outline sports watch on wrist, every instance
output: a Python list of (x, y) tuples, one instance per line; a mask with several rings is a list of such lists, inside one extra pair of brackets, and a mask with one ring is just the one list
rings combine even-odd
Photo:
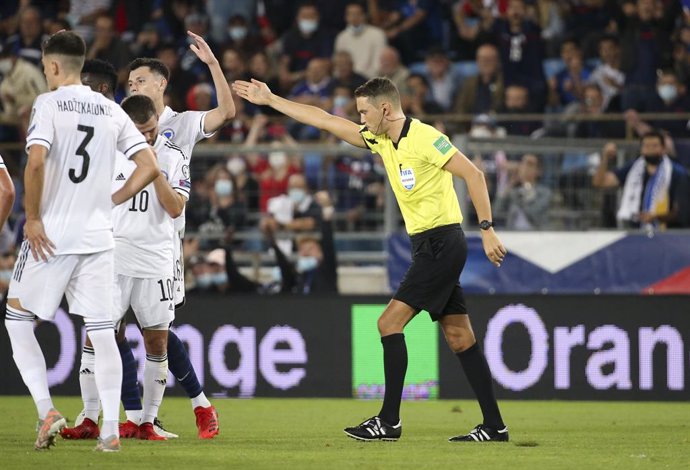
[(479, 224), (479, 228), (482, 230), (487, 230), (495, 225), (494, 224), (492, 221), (485, 220), (482, 220)]

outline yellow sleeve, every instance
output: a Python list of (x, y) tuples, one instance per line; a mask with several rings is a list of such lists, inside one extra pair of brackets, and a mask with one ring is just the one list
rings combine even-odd
[(416, 151), (420, 154), (430, 163), (437, 167), (442, 168), (458, 150), (450, 141), (448, 137), (431, 126), (427, 125), (420, 126), (418, 134), (415, 139), (416, 143)]
[(380, 139), (367, 129), (365, 125), (360, 128), (360, 133), (366, 146), (374, 153), (379, 153), (378, 148)]

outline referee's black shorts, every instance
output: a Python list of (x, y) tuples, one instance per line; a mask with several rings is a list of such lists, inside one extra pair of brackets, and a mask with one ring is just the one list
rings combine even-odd
[(426, 310), (433, 321), (437, 321), (443, 316), (449, 314), (467, 314), (463, 291), (459, 283), (459, 278), (467, 257), (467, 244), (460, 224), (453, 224), (434, 228), (411, 236), (412, 248), (412, 262), (393, 298), (405, 303), (419, 311)]

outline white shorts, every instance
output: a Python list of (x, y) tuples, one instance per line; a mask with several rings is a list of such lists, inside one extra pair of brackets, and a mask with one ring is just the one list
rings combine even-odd
[(174, 320), (175, 314), (173, 299), (173, 279), (170, 275), (159, 278), (136, 278), (120, 274), (115, 274), (115, 281), (113, 285), (113, 323), (119, 322), (131, 306), (139, 324), (143, 328), (150, 328), (164, 324), (168, 325)]
[(184, 261), (183, 244), (182, 231), (175, 234), (174, 247), (174, 252), (173, 256), (174, 264), (174, 304), (175, 308), (179, 308), (183, 306), (186, 298), (185, 293), (185, 270)]
[(34, 261), (28, 242), (24, 240), (16, 261), (9, 287), (7, 298), (17, 298), (23, 308), (44, 320), (52, 321), (59, 307), (64, 293), (68, 301), (70, 313), (97, 320), (112, 318), (112, 303), (103, 300), (112, 298), (113, 272), (114, 268), (113, 249), (87, 254), (73, 254), (53, 256), (46, 261)]

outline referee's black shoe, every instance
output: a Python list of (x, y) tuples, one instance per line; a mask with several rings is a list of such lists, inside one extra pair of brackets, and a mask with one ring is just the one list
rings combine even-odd
[(506, 425), (501, 429), (497, 429), (483, 424), (479, 424), (466, 435), (461, 435), (449, 438), (449, 442), (505, 442), (509, 441), (508, 429)]
[(401, 436), (402, 427), (400, 421), (394, 426), (390, 425), (382, 420), (377, 415), (371, 418), (354, 427), (345, 428), (344, 432), (351, 438), (363, 441), (397, 441)]

